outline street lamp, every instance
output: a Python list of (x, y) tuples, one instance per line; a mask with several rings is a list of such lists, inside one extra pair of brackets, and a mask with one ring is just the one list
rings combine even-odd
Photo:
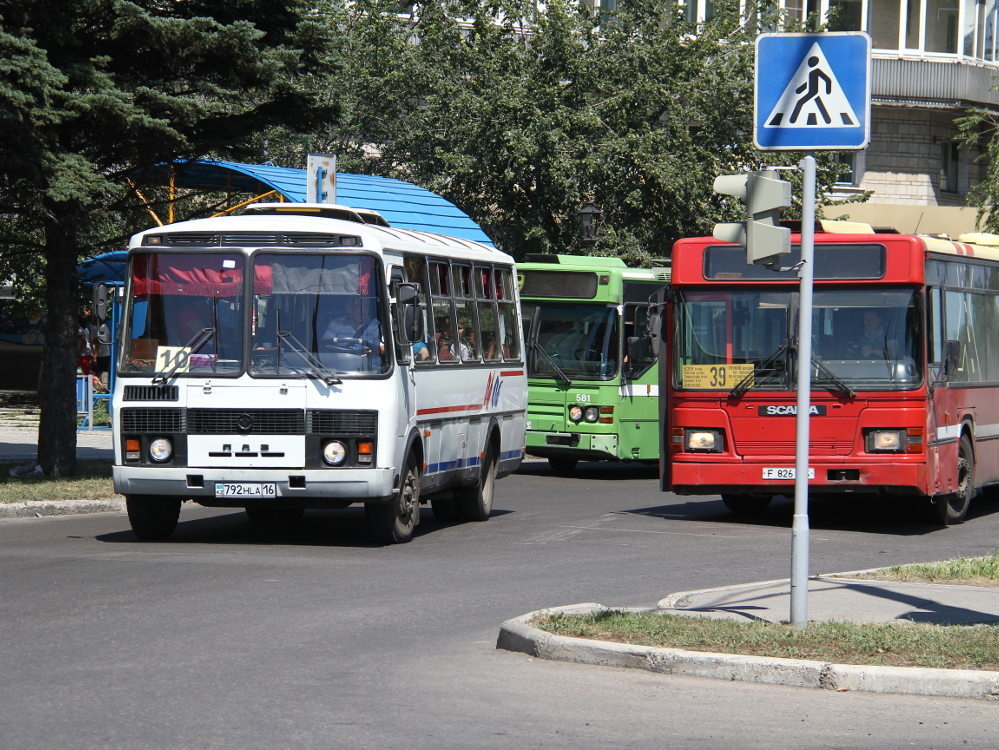
[(579, 220), (582, 243), (587, 248), (591, 247), (596, 243), (598, 230), (598, 223), (600, 215), (600, 211), (591, 200), (583, 205), (579, 212)]

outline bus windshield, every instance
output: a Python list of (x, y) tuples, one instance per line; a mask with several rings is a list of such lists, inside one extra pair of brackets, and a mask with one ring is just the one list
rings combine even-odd
[[(732, 390), (734, 396), (745, 390), (784, 391), (795, 389), (796, 365), (791, 338), (797, 331), (798, 291), (780, 288), (769, 291), (732, 289), (707, 291), (687, 291), (677, 295), (673, 377), (676, 387), (690, 389)], [(855, 288), (827, 288), (814, 289), (812, 329), (812, 381), (814, 386), (843, 392), (914, 389), (922, 380), (922, 314), (916, 289)]]
[(312, 253), (259, 253), (254, 256), (254, 281), (251, 305), (251, 375), (263, 377), (319, 374), (324, 377), (329, 373), (374, 374), (385, 372), (388, 366), (383, 335), (384, 310), (378, 291), (377, 262), (369, 255), (322, 254)]
[(123, 349), (121, 372), (125, 374), (157, 374), (161, 376), (180, 374), (240, 374), (243, 366), (243, 293), (244, 259), (240, 253), (149, 253), (134, 253), (131, 265), (131, 288), (125, 311), (127, 327), (122, 337)]
[(573, 380), (610, 380), (617, 374), (620, 354), (618, 313), (615, 307), (598, 304), (523, 303), (525, 332), (530, 343), (530, 356), (528, 362), (528, 375), (532, 377), (559, 378), (565, 376)]

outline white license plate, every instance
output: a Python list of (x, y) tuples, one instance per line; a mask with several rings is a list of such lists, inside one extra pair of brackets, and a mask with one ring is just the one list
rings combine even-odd
[(260, 498), (272, 498), (276, 497), (276, 484), (271, 482), (259, 483), (215, 482), (215, 497), (237, 497)]
[[(762, 469), (762, 479), (788, 480), (792, 480), (796, 479), (796, 469), (793, 467), (768, 467)], [(808, 475), (809, 479), (815, 479), (815, 469), (810, 467), (808, 470)]]

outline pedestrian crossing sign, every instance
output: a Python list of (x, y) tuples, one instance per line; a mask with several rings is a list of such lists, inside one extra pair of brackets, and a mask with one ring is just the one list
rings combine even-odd
[(760, 150), (857, 150), (867, 147), (870, 135), (870, 97), (871, 39), (865, 32), (826, 32), (802, 34), (762, 34), (756, 41), (754, 142)]

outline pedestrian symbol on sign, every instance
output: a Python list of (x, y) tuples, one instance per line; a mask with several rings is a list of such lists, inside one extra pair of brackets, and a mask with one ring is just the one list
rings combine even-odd
[(858, 118), (818, 43), (814, 43), (787, 85), (766, 120), (765, 128), (852, 128), (858, 126)]

